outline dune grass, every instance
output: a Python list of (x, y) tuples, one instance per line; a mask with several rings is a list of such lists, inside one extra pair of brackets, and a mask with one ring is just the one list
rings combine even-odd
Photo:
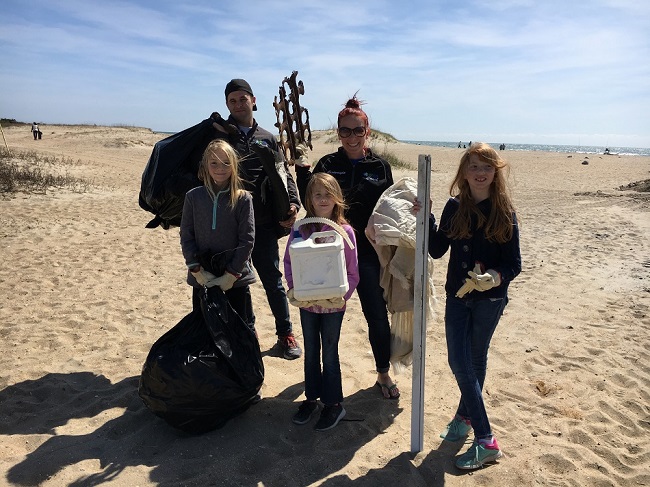
[(45, 194), (47, 190), (56, 188), (69, 190), (78, 193), (85, 193), (92, 187), (92, 182), (82, 178), (75, 177), (67, 173), (59, 174), (65, 166), (73, 165), (74, 161), (70, 158), (52, 156), (40, 154), (35, 151), (10, 151), (5, 148), (0, 148), (0, 193), (7, 194), (20, 192)]

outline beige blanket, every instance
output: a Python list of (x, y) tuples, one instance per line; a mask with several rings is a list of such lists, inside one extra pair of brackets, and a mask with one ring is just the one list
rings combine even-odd
[[(417, 181), (411, 178), (402, 178), (386, 190), (376, 204), (365, 231), (377, 253), (382, 267), (380, 281), (391, 317), (391, 362), (396, 370), (412, 363), (413, 335), (414, 282), (416, 228), (416, 218), (411, 211), (417, 192)], [(433, 259), (428, 256), (428, 316), (432, 318), (435, 301), (435, 291), (431, 274), (433, 267)]]

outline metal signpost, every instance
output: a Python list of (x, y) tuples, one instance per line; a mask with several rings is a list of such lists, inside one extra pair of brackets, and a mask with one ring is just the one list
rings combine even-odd
[(417, 197), (422, 206), (416, 217), (416, 243), (414, 285), (413, 355), (412, 403), (411, 418), (411, 452), (416, 453), (423, 450), (424, 421), (424, 392), (426, 341), (426, 332), (428, 301), (428, 245), (430, 202), (431, 159), (430, 155), (419, 155), (418, 166), (418, 184)]

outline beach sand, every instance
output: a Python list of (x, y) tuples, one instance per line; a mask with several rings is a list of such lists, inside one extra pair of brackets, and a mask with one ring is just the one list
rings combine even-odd
[[(365, 323), (355, 293), (345, 313), (340, 352), (347, 417), (334, 429), (320, 434), (290, 421), (303, 395), (303, 360), (286, 361), (276, 355), (273, 320), (260, 284), (252, 287), (259, 337), (266, 373), (260, 402), (216, 431), (193, 437), (174, 430), (144, 407), (136, 392), (141, 368), (152, 343), (191, 310), (191, 292), (186, 283), (178, 229), (144, 229), (152, 216), (137, 206), (141, 176), (155, 142), (165, 137), (142, 128), (42, 125), (43, 139), (34, 142), (28, 126), (3, 128), (9, 149), (56, 156), (59, 162), (43, 166), (49, 171), (93, 182), (87, 190), (49, 189), (45, 194), (1, 194), (0, 219), (0, 485), (85, 486), (365, 486), (388, 485), (417, 486), (633, 486), (650, 484), (650, 194), (617, 188), (650, 177), (650, 157), (503, 151), (512, 166), (512, 189), (521, 224), (523, 271), (510, 287), (510, 302), (493, 338), (484, 393), (489, 415), (504, 455), (499, 462), (469, 474), (455, 469), (454, 460), (469, 444), (443, 442), (438, 436), (455, 411), (459, 393), (447, 364), (443, 322), (446, 257), (437, 261), (433, 270), (438, 302), (427, 328), (426, 353), (424, 449), (411, 454), (412, 369), (394, 375), (402, 392), (400, 401), (384, 400), (374, 385), (376, 376)], [(397, 143), (386, 147), (410, 163), (413, 169), (394, 169), (395, 177), (417, 177), (418, 154), (432, 155), (432, 210), (439, 218), (462, 150)], [(316, 132), (312, 160), (337, 149)], [(302, 344), (298, 312), (292, 308), (293, 327)]]

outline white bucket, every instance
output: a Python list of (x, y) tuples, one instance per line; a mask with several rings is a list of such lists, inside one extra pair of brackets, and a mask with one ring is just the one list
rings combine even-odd
[(298, 300), (307, 301), (343, 297), (349, 289), (345, 260), (343, 239), (337, 231), (331, 230), (312, 233), (307, 239), (295, 238), (289, 247), (292, 270), (294, 290), (294, 297)]

